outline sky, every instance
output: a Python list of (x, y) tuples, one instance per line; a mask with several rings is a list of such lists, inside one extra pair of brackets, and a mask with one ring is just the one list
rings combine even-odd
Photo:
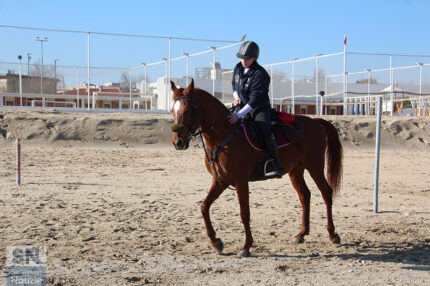
[[(347, 35), (347, 51), (430, 55), (430, 40), (428, 16), (430, 9), (430, 0), (420, 0), (302, 1), (256, 1), (252, 0), (242, 1), (223, 0), (213, 1), (162, 1), (140, 1), (124, 0), (120, 1), (78, 0), (69, 1), (57, 0), (0, 0), (0, 25), (5, 25), (102, 32), (196, 38), (239, 41), (242, 35), (246, 33), (246, 40), (252, 40), (258, 43), (261, 51), (259, 60), (261, 64), (266, 64), (343, 51), (344, 35)], [(34, 61), (40, 60), (40, 43), (34, 40), (34, 36), (47, 36), (50, 40), (45, 45), (44, 55), (45, 61), (51, 63), (56, 59), (60, 59), (59, 65), (87, 65), (87, 35), (10, 29), (0, 27), (0, 62), (16, 61), (17, 54), (32, 53)], [(163, 57), (168, 57), (168, 41), (164, 39), (142, 39), (101, 36), (93, 36), (91, 40), (92, 64), (99, 66), (129, 67), (144, 62), (148, 63), (158, 61)], [(191, 53), (205, 50), (210, 46), (220, 47), (228, 44), (172, 40), (172, 57), (181, 56), (184, 51)], [(235, 54), (239, 47), (226, 50), (218, 56), (230, 57), (232, 64), (236, 61)]]

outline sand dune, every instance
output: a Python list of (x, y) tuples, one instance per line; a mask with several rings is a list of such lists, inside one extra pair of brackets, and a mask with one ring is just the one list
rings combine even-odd
[[(103, 114), (71, 113), (64, 113), (53, 110), (12, 110), (2, 109), (0, 113), (0, 137), (8, 141), (17, 138), (28, 141), (32, 141), (40, 143), (90, 143), (127, 144), (131, 145), (142, 144), (170, 144), (171, 132), (169, 126), (173, 123), (171, 114), (159, 115), (127, 113)], [(385, 116), (382, 121), (381, 144), (387, 147), (402, 148), (406, 146), (421, 149), (430, 148), (430, 119), (426, 118), (394, 117)], [(328, 116), (324, 118), (334, 123), (344, 144), (356, 146), (372, 146), (375, 140), (376, 118), (367, 116)]]

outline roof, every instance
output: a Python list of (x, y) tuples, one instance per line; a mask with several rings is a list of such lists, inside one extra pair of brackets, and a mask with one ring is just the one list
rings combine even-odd
[[(406, 92), (406, 90), (395, 85), (394, 84), (393, 91), (396, 92)], [(390, 85), (385, 88), (380, 91), (382, 92), (391, 92), (391, 85)]]

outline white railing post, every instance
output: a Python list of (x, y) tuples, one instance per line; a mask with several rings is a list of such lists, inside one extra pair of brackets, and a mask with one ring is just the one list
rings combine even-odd
[(393, 107), (394, 103), (393, 98), (394, 80), (393, 70), (392, 63), (392, 55), (390, 55), (390, 86), (391, 84), (390, 91), (390, 107), (389, 112), (390, 110), (390, 115), (393, 116)]
[(294, 60), (292, 60), (292, 69), (291, 86), (292, 104), (292, 109), (291, 114), (295, 114), (295, 75), (294, 64)]
[(318, 97), (319, 93), (318, 88), (319, 88), (318, 83), (319, 79), (318, 70), (318, 55), (316, 55), (315, 58), (315, 115), (318, 115), (319, 111), (318, 104)]
[(423, 65), (422, 63), (418, 63), (420, 71), (420, 75), (419, 88), (419, 97), (420, 95), (418, 102), (418, 116), (421, 116), (421, 112), (422, 98), (422, 71)]
[(87, 45), (88, 43), (87, 58), (88, 60), (87, 65), (88, 71), (87, 69), (88, 82), (87, 86), (88, 90), (87, 97), (88, 107), (87, 109), (89, 112), (90, 108), (90, 32), (88, 32)]
[(271, 78), (270, 82), (270, 86), (271, 100), (271, 105), (272, 109), (274, 105), (273, 88), (273, 65), (270, 65), (270, 78)]

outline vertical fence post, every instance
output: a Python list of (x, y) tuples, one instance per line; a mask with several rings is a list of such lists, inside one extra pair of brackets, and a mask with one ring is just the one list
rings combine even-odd
[(22, 89), (22, 62), (21, 64), (22, 60), (22, 56), (20, 55), (18, 56), (19, 62), (19, 86), (20, 100), (20, 104), (21, 108), (23, 106)]
[(343, 64), (344, 64), (343, 69), (344, 76), (343, 85), (343, 111), (344, 109), (343, 115), (348, 115), (347, 107), (346, 102), (346, 96), (347, 98), (346, 92), (347, 86), (346, 88), (347, 83), (347, 79), (346, 64), (346, 34), (344, 37), (344, 50), (343, 57), (344, 55)]
[(129, 75), (129, 110), (133, 109), (132, 108), (132, 93), (131, 95), (132, 91), (132, 71), (130, 68)]
[(87, 40), (88, 48), (87, 55), (88, 53), (88, 66), (87, 64), (88, 71), (87, 69), (88, 77), (88, 82), (87, 86), (88, 90), (87, 97), (88, 107), (87, 109), (89, 112), (90, 108), (90, 32), (88, 32), (88, 36)]
[(295, 72), (294, 67), (294, 60), (292, 60), (292, 69), (291, 86), (292, 103), (292, 107), (291, 114), (295, 114), (295, 82), (294, 76)]
[[(418, 63), (420, 70), (420, 77), (419, 92), (420, 98), (419, 96), (418, 104), (419, 108), (418, 106), (418, 116), (421, 116), (421, 112), (422, 98), (422, 73), (423, 63)], [(424, 115), (425, 117), (425, 112)]]
[(76, 72), (77, 88), (77, 103), (76, 107), (79, 108), (79, 99), (80, 101), (79, 95), (80, 97), (79, 90), (79, 67), (77, 67)]
[(168, 68), (168, 80), (166, 88), (166, 92), (167, 109), (165, 110), (169, 110), (171, 104), (170, 103), (171, 98), (170, 95), (170, 90), (171, 72), (171, 50), (172, 38), (169, 37), (169, 51)]
[(380, 147), (380, 134), (381, 124), (382, 102), (382, 96), (378, 95), (377, 98), (377, 119), (376, 132), (375, 153), (375, 164), (374, 185), (374, 207), (373, 209), (376, 214), (378, 211), (378, 195), (379, 173), (379, 169)]
[(318, 96), (319, 92), (318, 90), (319, 88), (318, 83), (319, 79), (318, 70), (318, 55), (316, 55), (315, 58), (315, 115), (318, 115), (319, 111), (318, 104)]
[(16, 139), (16, 155), (17, 165), (16, 172), (17, 170), (16, 177), (16, 182), (18, 186), (21, 185), (21, 149), (20, 140), (18, 139)]
[(390, 115), (393, 116), (393, 103), (394, 105), (393, 97), (394, 83), (394, 79), (392, 63), (392, 55), (390, 55), (390, 107), (389, 112), (390, 110)]
[[(328, 78), (329, 77), (325, 76), (325, 94), (328, 95), (328, 84), (327, 82)], [(327, 107), (329, 103), (328, 98), (326, 101), (326, 110), (325, 115), (328, 115), (327, 108)], [(324, 114), (324, 110), (322, 108), (322, 114)]]
[(272, 109), (274, 105), (273, 88), (273, 66), (271, 63), (270, 68), (270, 79), (271, 77), (270, 84), (271, 100), (271, 105)]

